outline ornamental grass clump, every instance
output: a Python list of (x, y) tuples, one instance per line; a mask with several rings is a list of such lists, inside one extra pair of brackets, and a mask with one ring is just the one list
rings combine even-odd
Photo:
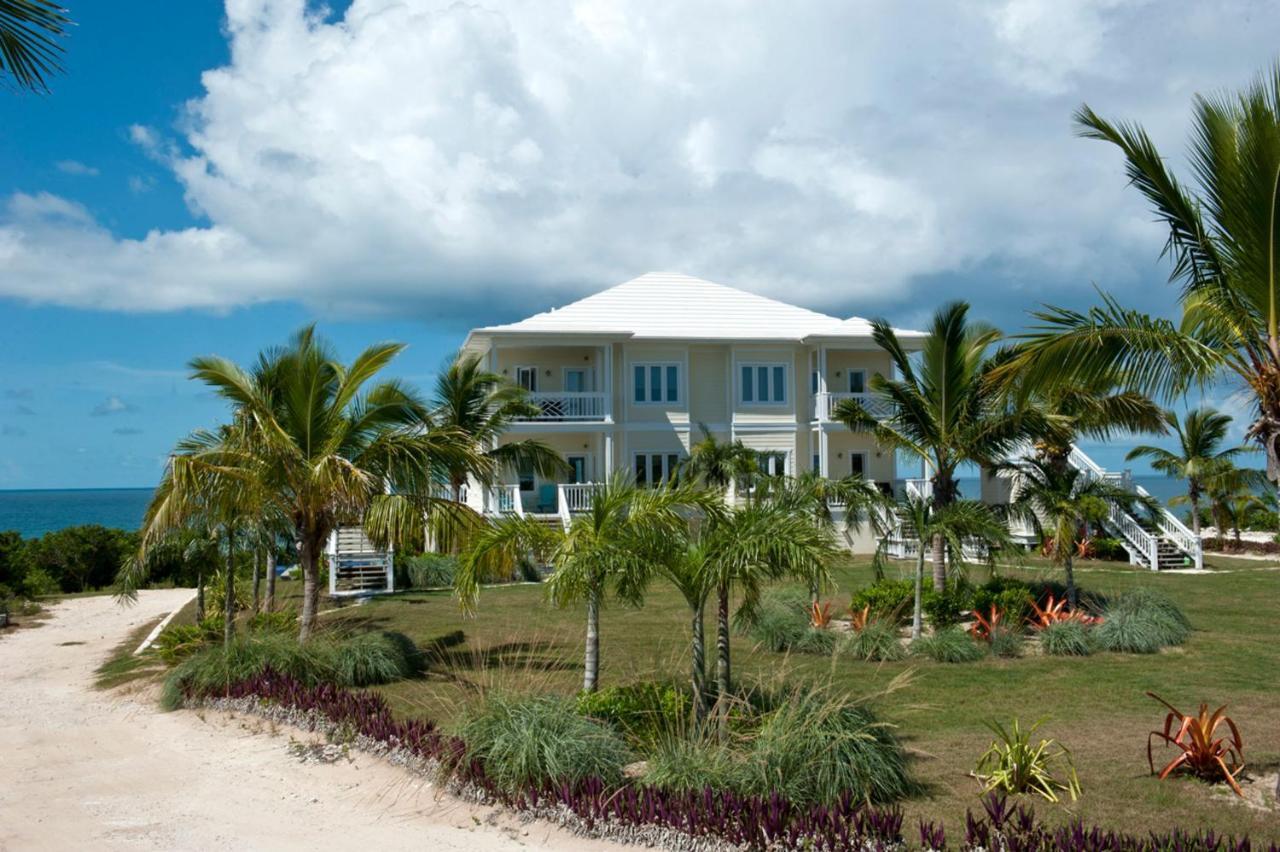
[(865, 623), (860, 629), (856, 628), (844, 637), (839, 645), (839, 653), (848, 655), (859, 660), (876, 662), (901, 660), (907, 656), (907, 650), (899, 639), (897, 627), (890, 622), (873, 618)]
[(555, 784), (575, 784), (593, 777), (610, 787), (620, 784), (630, 756), (623, 738), (608, 725), (578, 714), (571, 701), (548, 695), (511, 695), (495, 692), (488, 694), (462, 726), (459, 735), (466, 744), (468, 757), (481, 761), (487, 777), (503, 791), (513, 795), (529, 788), (541, 788)]
[(949, 626), (912, 642), (910, 646), (911, 653), (929, 658), (941, 663), (961, 663), (977, 661), (985, 656), (985, 649), (975, 642), (971, 635), (958, 626)]
[(990, 632), (988, 639), (989, 650), (993, 656), (1004, 658), (1016, 658), (1022, 656), (1024, 645), (1024, 638), (1021, 631), (1012, 627), (1002, 625), (997, 627)]
[(814, 608), (808, 597), (799, 589), (779, 589), (767, 593), (743, 625), (748, 636), (768, 650), (780, 653), (790, 651), (823, 655), (830, 654), (835, 646), (836, 636), (830, 629), (813, 625)]
[(1051, 623), (1037, 631), (1042, 651), (1047, 655), (1060, 656), (1087, 656), (1092, 654), (1097, 646), (1093, 633), (1094, 629), (1079, 621), (1069, 620)]
[(834, 694), (825, 688), (806, 686), (784, 690), (775, 708), (763, 716), (760, 725), (750, 737), (745, 764), (747, 791), (761, 797), (779, 793), (795, 805), (829, 804), (847, 795), (861, 801), (888, 802), (908, 796), (917, 788), (908, 773), (905, 753), (890, 725), (880, 720), (868, 705)]
[(642, 781), (646, 784), (665, 791), (681, 793), (697, 793), (707, 790), (743, 792), (750, 785), (744, 758), (741, 752), (720, 744), (711, 739), (673, 735), (659, 740), (647, 757)]
[(332, 653), (335, 681), (342, 685), (355, 687), (389, 683), (411, 677), (417, 670), (418, 651), (410, 639), (399, 633), (386, 632), (357, 634), (334, 645)]
[(1095, 635), (1101, 648), (1112, 652), (1146, 654), (1156, 653), (1163, 647), (1182, 644), (1190, 635), (1191, 625), (1177, 605), (1160, 593), (1147, 589), (1136, 589), (1108, 601), (1103, 613), (1102, 622), (1096, 629)]

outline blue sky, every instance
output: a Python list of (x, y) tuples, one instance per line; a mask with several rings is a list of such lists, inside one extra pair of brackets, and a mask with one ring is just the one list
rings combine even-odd
[[(1141, 120), (1172, 156), (1182, 151), (1193, 92), (1239, 85), (1274, 59), (1277, 16), (1263, 4), (1240, 1), (1209, 14), (1197, 3), (1011, 1), (937, 7), (926, 4), (813, 2), (799, 16), (782, 5), (654, 4), (620, 0), (531, 4), (366, 0), (323, 7), (298, 0), (192, 0), (157, 11), (153, 2), (69, 3), (77, 25), (67, 42), (66, 71), (43, 97), (0, 90), (0, 488), (148, 486), (156, 482), (166, 450), (188, 429), (217, 421), (222, 406), (184, 376), (189, 357), (213, 352), (244, 361), (311, 319), (348, 355), (372, 340), (397, 339), (411, 344), (393, 371), (423, 386), (471, 325), (515, 318), (654, 269), (677, 269), (840, 315), (886, 316), (902, 325), (920, 325), (942, 300), (968, 298), (979, 314), (1014, 332), (1037, 301), (1089, 305), (1096, 282), (1135, 306), (1168, 313), (1173, 302), (1158, 255), (1162, 238), (1108, 148), (1073, 138), (1069, 114), (1085, 99), (1105, 114)], [(1095, 448), (1099, 459), (1118, 466), (1124, 446)], [(1217, 393), (1211, 399), (1243, 417), (1238, 401)]]

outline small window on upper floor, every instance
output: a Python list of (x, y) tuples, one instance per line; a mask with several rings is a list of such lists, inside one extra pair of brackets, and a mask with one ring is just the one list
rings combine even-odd
[(739, 402), (743, 404), (756, 405), (782, 405), (788, 402), (786, 384), (787, 365), (780, 363), (745, 363), (740, 365)]
[(860, 370), (850, 370), (848, 375), (849, 379), (849, 393), (861, 394), (866, 392), (866, 371)]
[(638, 404), (679, 403), (679, 365), (668, 363), (635, 363), (633, 367), (633, 401)]

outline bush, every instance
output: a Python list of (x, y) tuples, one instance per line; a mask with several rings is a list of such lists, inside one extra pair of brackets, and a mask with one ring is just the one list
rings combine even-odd
[(168, 665), (175, 665), (205, 647), (208, 641), (204, 633), (199, 625), (178, 625), (170, 624), (158, 635), (152, 646), (159, 657)]
[(341, 685), (357, 687), (389, 683), (412, 676), (416, 669), (417, 649), (409, 639), (402, 634), (386, 632), (359, 634), (346, 639), (333, 647), (334, 680)]
[(37, 567), (29, 570), (23, 578), (20, 592), (26, 597), (31, 598), (58, 594), (61, 590), (59, 584), (49, 572), (42, 568)]
[(298, 613), (292, 610), (285, 610), (257, 613), (248, 620), (248, 628), (253, 631), (290, 634), (295, 633), (298, 629)]
[(1024, 639), (1020, 630), (1002, 625), (992, 629), (989, 640), (989, 649), (993, 656), (1004, 658), (1016, 658), (1021, 656), (1023, 652)]
[(654, 744), (667, 735), (680, 731), (693, 712), (690, 696), (672, 684), (648, 681), (608, 687), (593, 693), (583, 693), (578, 696), (576, 704), (577, 713), (612, 725), (630, 741), (639, 744)]
[(551, 696), (510, 696), (491, 692), (461, 728), (460, 735), (467, 745), (468, 756), (481, 761), (488, 777), (506, 792), (515, 794), (525, 788), (576, 782), (595, 776), (610, 786), (620, 784), (629, 755), (624, 741), (611, 727), (578, 714), (570, 702)]
[(647, 759), (642, 780), (648, 785), (671, 792), (699, 792), (708, 789), (744, 792), (749, 785), (746, 767), (742, 756), (729, 748), (710, 741), (684, 739), (676, 736), (660, 739)]
[[(851, 610), (861, 610), (869, 605), (871, 613), (880, 618), (885, 618), (900, 623), (911, 618), (914, 599), (914, 580), (894, 580), (884, 579), (858, 590), (852, 597)], [(925, 589), (932, 591), (931, 579), (925, 579)]]
[(412, 589), (427, 589), (449, 587), (453, 585), (458, 563), (457, 556), (432, 553), (423, 553), (402, 559), (405, 586)]
[(849, 655), (859, 660), (868, 661), (894, 661), (903, 659), (907, 654), (906, 648), (900, 643), (896, 626), (885, 621), (872, 620), (860, 631), (855, 631), (847, 635), (840, 644), (840, 653)]
[(922, 609), (932, 627), (937, 629), (959, 623), (967, 618), (974, 608), (973, 604), (974, 590), (971, 584), (962, 578), (958, 578), (946, 586), (941, 592), (934, 592), (931, 582), (927, 582), (922, 597)]
[(1021, 622), (1029, 608), (1029, 601), (1032, 596), (1030, 585), (1020, 580), (998, 576), (994, 576), (974, 591), (972, 610), (988, 613), (993, 605), (1004, 614), (1004, 620), (1011, 624)]
[(834, 648), (836, 636), (829, 630), (812, 628), (809, 611), (810, 600), (804, 592), (798, 589), (775, 589), (766, 593), (745, 625), (746, 632), (754, 640), (769, 650), (776, 652), (794, 651), (803, 653), (830, 654)]
[(1057, 656), (1087, 656), (1093, 653), (1096, 644), (1093, 634), (1093, 629), (1078, 621), (1057, 621), (1039, 631), (1041, 647), (1045, 654)]
[(1097, 537), (1092, 540), (1094, 558), (1099, 560), (1128, 561), (1128, 553), (1120, 539), (1108, 537)]
[(778, 792), (797, 805), (830, 803), (849, 793), (855, 800), (892, 801), (910, 794), (916, 788), (908, 776), (904, 751), (887, 724), (880, 721), (869, 707), (827, 693), (823, 690), (807, 687), (790, 690), (776, 709), (767, 715), (751, 740), (745, 768), (748, 792), (765, 797)]
[(938, 662), (949, 663), (973, 662), (985, 656), (985, 651), (964, 631), (958, 627), (952, 626), (935, 631), (930, 635), (923, 636), (911, 643), (910, 650), (914, 654), (930, 658)]
[(1099, 647), (1107, 651), (1144, 654), (1157, 653), (1162, 647), (1181, 644), (1188, 638), (1192, 627), (1180, 609), (1164, 595), (1149, 589), (1136, 589), (1108, 601), (1103, 613), (1104, 622), (1094, 630)]

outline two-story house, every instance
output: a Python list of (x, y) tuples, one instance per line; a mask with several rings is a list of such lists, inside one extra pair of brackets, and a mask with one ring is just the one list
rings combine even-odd
[[(838, 400), (859, 396), (874, 409), (875, 401), (866, 395), (869, 378), (877, 372), (890, 373), (889, 359), (871, 338), (869, 322), (856, 317), (845, 320), (685, 275), (649, 273), (568, 305), (509, 324), (473, 329), (465, 340), (464, 351), (481, 355), (489, 369), (528, 389), (542, 413), (512, 426), (508, 437), (535, 435), (565, 456), (572, 470), (563, 482), (543, 481), (531, 471), (520, 472), (502, 488), (469, 499), (478, 509), (566, 516), (588, 502), (591, 484), (625, 469), (641, 484), (662, 481), (673, 474), (705, 427), (719, 439), (738, 440), (757, 451), (769, 472), (793, 474), (813, 469), (835, 479), (857, 472), (890, 488), (898, 475), (894, 453), (877, 445), (870, 433), (852, 432), (829, 416)], [(897, 334), (907, 347), (919, 346), (925, 334), (901, 329)]]

